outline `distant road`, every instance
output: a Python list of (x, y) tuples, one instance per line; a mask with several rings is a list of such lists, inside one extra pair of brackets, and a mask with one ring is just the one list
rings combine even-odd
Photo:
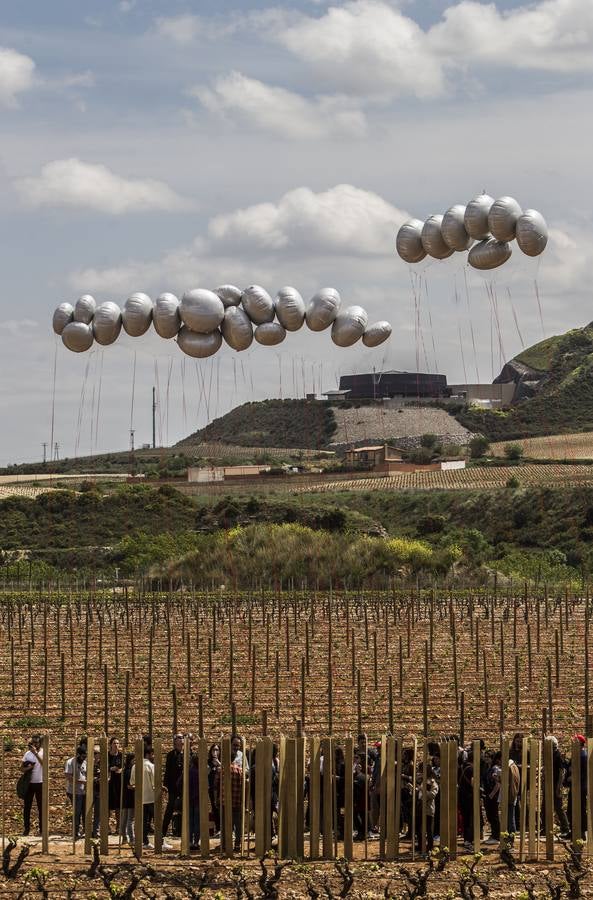
[(21, 474), (5, 475), (0, 476), (0, 485), (17, 484), (24, 484), (34, 482), (43, 482), (95, 480), (101, 479), (110, 480), (124, 480), (131, 476), (126, 473), (93, 473), (87, 474), (83, 473), (65, 474), (40, 473), (32, 474)]

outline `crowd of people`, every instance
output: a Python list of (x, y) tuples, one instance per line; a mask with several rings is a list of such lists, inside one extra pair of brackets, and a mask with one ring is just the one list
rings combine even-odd
[[(461, 746), (456, 735), (447, 737), (457, 748), (457, 825), (466, 849), (474, 849), (474, 778), (480, 778), (480, 838), (487, 844), (498, 844), (502, 830), (512, 835), (519, 830), (522, 779), (526, 776), (522, 734), (515, 734), (510, 747), (508, 766), (508, 822), (501, 822), (502, 792), (502, 756), (500, 750), (489, 750), (481, 740), (479, 759), (474, 759), (473, 745)], [(354, 841), (378, 839), (381, 826), (382, 778), (381, 742), (370, 743), (360, 734), (355, 745), (353, 771), (347, 772), (343, 747), (336, 742), (332, 767), (326, 766), (322, 754), (320, 762), (319, 822), (323, 822), (324, 774), (333, 767), (334, 824), (339, 840), (344, 838), (344, 809), (347, 778), (352, 778)], [(412, 748), (402, 748), (400, 825), (402, 840), (415, 841), (417, 848), (430, 852), (439, 838), (441, 764), (439, 743), (428, 742), (426, 764), (417, 758), (415, 770)], [(154, 750), (150, 736), (143, 738), (142, 782), (144, 846), (150, 846), (149, 836), (154, 833), (155, 793), (161, 789), (163, 801), (162, 833), (166, 850), (168, 833), (180, 837), (183, 796), (184, 735), (176, 734), (164, 760), (162, 786), (155, 783)], [(111, 737), (107, 748), (109, 824), (124, 843), (135, 843), (135, 789), (139, 777), (134, 753), (124, 753), (117, 737)], [(66, 760), (64, 769), (66, 793), (70, 806), (75, 838), (84, 834), (87, 787), (92, 791), (92, 836), (98, 836), (101, 810), (101, 756), (99, 746), (88, 747), (82, 740), (74, 756)], [(243, 754), (243, 741), (236, 735), (231, 739), (230, 786), (233, 850), (239, 850), (243, 828), (252, 829), (258, 761), (255, 749)], [(573, 797), (571, 760), (561, 753), (556, 737), (552, 737), (554, 812), (562, 839), (570, 839)], [(32, 805), (36, 802), (41, 826), (43, 769), (40, 737), (33, 737), (23, 758), (19, 792), (24, 802), (24, 835), (30, 834)], [(226, 850), (221, 832), (221, 814), (226, 788), (222, 778), (221, 745), (213, 742), (208, 751), (208, 792), (209, 830), (213, 838), (220, 837), (222, 849)], [(189, 785), (189, 838), (192, 851), (200, 848), (200, 797), (199, 758), (195, 742), (190, 735)], [(586, 739), (581, 735), (574, 736), (580, 743), (580, 786), (581, 834), (587, 831), (587, 762)], [(272, 745), (271, 806), (272, 834), (276, 834), (279, 797), (280, 760), (277, 745)], [(307, 762), (303, 797), (305, 829), (310, 825), (310, 761)], [(422, 835), (423, 789), (426, 793), (426, 832)], [(545, 821), (545, 790), (541, 790), (541, 829)]]

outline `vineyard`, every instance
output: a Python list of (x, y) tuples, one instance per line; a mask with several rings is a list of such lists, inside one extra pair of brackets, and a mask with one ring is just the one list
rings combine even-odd
[[(565, 434), (523, 439), (517, 441), (523, 449), (524, 456), (529, 458), (536, 459), (540, 458), (566, 460), (593, 459), (593, 432), (584, 432), (580, 433)], [(491, 444), (489, 453), (498, 457), (505, 457), (505, 448), (509, 442), (499, 442)]]
[(354, 480), (327, 483), (297, 490), (312, 492), (326, 492), (346, 490), (358, 490), (362, 491), (375, 490), (383, 491), (392, 490), (479, 490), (505, 487), (511, 478), (516, 479), (520, 486), (564, 485), (568, 486), (593, 484), (593, 467), (582, 465), (566, 465), (554, 464), (543, 466), (526, 464), (520, 466), (474, 467), (457, 470), (415, 472), (373, 476)]
[[(160, 754), (170, 747), (172, 733), (189, 732), (203, 761), (210, 742), (239, 732), (246, 756), (270, 738), (281, 745), (281, 771), (295, 778), (294, 760), (342, 746), (348, 757), (360, 733), (370, 746), (382, 739), (388, 758), (414, 746), (420, 766), (428, 740), (482, 738), (490, 747), (507, 746), (515, 730), (537, 736), (554, 732), (567, 748), (575, 731), (591, 734), (589, 663), (590, 617), (593, 605), (586, 588), (581, 595), (520, 584), (476, 590), (425, 589), (394, 583), (390, 591), (300, 590), (268, 586), (241, 593), (225, 590), (197, 591), (193, 585), (174, 584), (152, 592), (149, 585), (103, 588), (72, 582), (36, 584), (5, 582), (0, 610), (0, 690), (3, 700), (0, 727), (5, 749), (0, 794), (3, 835), (20, 833), (22, 812), (13, 795), (21, 759), (31, 733), (47, 734), (48, 828), (52, 853), (66, 854), (72, 813), (65, 803), (63, 769), (81, 734), (90, 735), (106, 749), (105, 735), (117, 735), (125, 748), (142, 749), (141, 735), (151, 734)], [(330, 860), (345, 855), (353, 861), (348, 877), (391, 897), (404, 896), (405, 876), (395, 863), (414, 854), (408, 843), (400, 841), (394, 818), (387, 817), (383, 839), (358, 846), (337, 836), (335, 817), (313, 824), (301, 851), (287, 840), (304, 841), (303, 824), (293, 833), (287, 824), (279, 848), (280, 856), (317, 855)], [(102, 870), (133, 884), (135, 873), (158, 884), (170, 878), (187, 897), (187, 870), (172, 865), (163, 870), (140, 860), (142, 846), (136, 849), (137, 860), (111, 840), (110, 858), (91, 866), (95, 880)], [(237, 871), (218, 861), (218, 840), (205, 839), (203, 852), (214, 857), (214, 869), (203, 869), (203, 878), (231, 891)], [(256, 814), (254, 835), (247, 834), (238, 854), (244, 862), (243, 878), (257, 879), (258, 831)], [(296, 790), (285, 803), (286, 822), (303, 820)], [(381, 882), (365, 866), (378, 859), (395, 861)], [(340, 864), (325, 873), (331, 890), (341, 887)], [(496, 883), (498, 847), (482, 866)], [(517, 854), (517, 861), (535, 859), (531, 837)], [(442, 896), (443, 882), (433, 870), (433, 896)], [(537, 858), (551, 852), (549, 843), (537, 841)], [(456, 797), (456, 790), (445, 787), (450, 771), (442, 777), (443, 796)], [(104, 820), (101, 855), (110, 847)], [(306, 879), (292, 896), (307, 896)], [(287, 891), (295, 890), (294, 874), (287, 874)], [(316, 852), (314, 827), (320, 828), (321, 844)], [(80, 844), (77, 857), (82, 867), (85, 851)], [(86, 884), (84, 868), (77, 878)], [(94, 852), (88, 839), (85, 853)]]

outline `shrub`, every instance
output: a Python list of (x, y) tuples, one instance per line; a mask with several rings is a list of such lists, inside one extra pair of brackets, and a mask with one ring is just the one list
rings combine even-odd
[(420, 439), (420, 443), (421, 447), (432, 449), (434, 448), (438, 441), (436, 434), (427, 433), (422, 435)]
[(517, 477), (513, 475), (507, 479), (506, 486), (507, 488), (511, 489), (515, 489), (519, 487), (520, 483)]
[(474, 435), (470, 441), (469, 446), (471, 458), (480, 458), (486, 455), (490, 446), (488, 439), (482, 435)]
[(509, 443), (504, 446), (504, 452), (505, 456), (508, 460), (515, 461), (521, 459), (523, 455), (523, 446), (518, 443)]

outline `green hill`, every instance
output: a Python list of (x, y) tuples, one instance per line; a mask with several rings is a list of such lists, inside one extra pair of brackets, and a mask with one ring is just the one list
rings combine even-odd
[(199, 443), (220, 443), (240, 446), (315, 449), (322, 448), (327, 445), (336, 429), (335, 417), (329, 402), (299, 399), (273, 400), (245, 403), (179, 442), (176, 447), (187, 448)]
[(533, 436), (593, 430), (593, 323), (586, 326), (543, 341), (526, 350), (505, 366), (505, 370), (512, 372), (514, 363), (536, 370), (532, 374), (536, 382), (533, 388), (533, 396), (519, 401), (511, 409), (504, 411), (481, 410), (473, 408), (461, 411), (456, 418), (468, 429), (485, 434), (491, 440), (505, 440)]

